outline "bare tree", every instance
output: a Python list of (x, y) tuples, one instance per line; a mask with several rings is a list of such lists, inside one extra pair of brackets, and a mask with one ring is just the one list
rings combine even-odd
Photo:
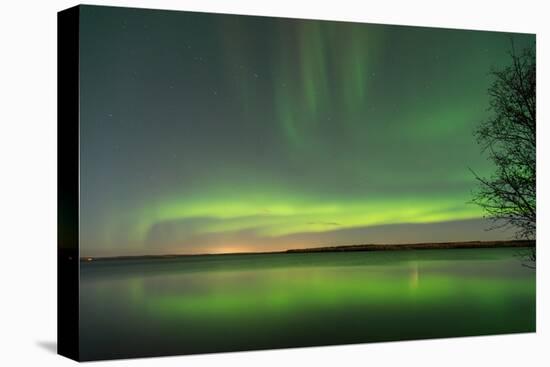
[[(494, 79), (493, 83), (489, 89), (491, 117), (482, 123), (475, 133), (478, 142), (497, 168), (490, 177), (481, 177), (474, 173), (479, 183), (479, 187), (474, 193), (473, 201), (482, 207), (493, 221), (493, 228), (511, 227), (516, 230), (517, 237), (524, 239), (535, 239), (536, 229), (536, 64), (534, 48), (525, 49), (519, 55), (514, 49), (512, 43), (511, 62), (509, 66), (490, 72)], [(534, 262), (536, 258), (535, 248), (528, 254), (529, 260)]]

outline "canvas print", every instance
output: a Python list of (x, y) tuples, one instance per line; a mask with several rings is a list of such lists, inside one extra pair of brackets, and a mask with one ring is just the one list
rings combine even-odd
[(531, 332), (535, 332), (536, 216), (536, 84), (535, 35), (499, 32), (93, 6), (81, 6), (59, 13), (59, 352), (77, 360), (95, 360)]

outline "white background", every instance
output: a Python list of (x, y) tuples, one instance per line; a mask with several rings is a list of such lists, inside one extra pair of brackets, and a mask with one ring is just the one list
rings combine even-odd
[[(54, 354), (56, 338), (56, 12), (78, 3), (58, 0), (29, 1), (5, 0), (0, 5), (0, 261), (0, 366), (41, 366), (70, 365), (74, 362)], [(544, 9), (545, 1), (516, 0), (476, 1), (411, 0), (399, 1), (306, 1), (259, 0), (127, 1), (93, 1), (97, 4), (248, 14), (384, 23), (537, 33), (538, 97), (538, 209), (537, 334), (531, 334), (369, 344), (346, 346), (234, 353), (97, 362), (101, 365), (126, 366), (212, 366), (222, 364), (226, 366), (336, 365), (409, 366), (538, 366), (549, 365), (550, 340), (548, 286), (549, 268), (548, 231), (544, 225), (549, 223), (548, 206), (548, 145), (542, 144), (549, 138), (548, 117), (550, 53), (549, 12)]]

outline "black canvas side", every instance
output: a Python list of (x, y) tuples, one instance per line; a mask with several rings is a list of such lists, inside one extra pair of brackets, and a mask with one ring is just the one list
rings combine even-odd
[(79, 13), (79, 6), (58, 12), (58, 112), (58, 244), (58, 264), (57, 299), (58, 303), (57, 328), (57, 342), (58, 354), (79, 361)]

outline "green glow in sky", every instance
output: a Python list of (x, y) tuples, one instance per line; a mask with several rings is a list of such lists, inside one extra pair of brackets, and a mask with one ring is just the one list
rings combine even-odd
[(476, 144), (471, 131), (487, 116), (489, 69), (507, 64), (511, 36), (517, 47), (534, 43), (532, 35), (298, 20), (129, 9), (83, 7), (81, 21), (81, 255), (92, 256), (279, 250), (294, 247), (376, 242), (397, 243), (442, 240), (454, 241), (505, 238), (507, 233), (486, 233), (480, 209), (469, 203), (475, 184), (469, 167), (484, 175), (492, 169)]

